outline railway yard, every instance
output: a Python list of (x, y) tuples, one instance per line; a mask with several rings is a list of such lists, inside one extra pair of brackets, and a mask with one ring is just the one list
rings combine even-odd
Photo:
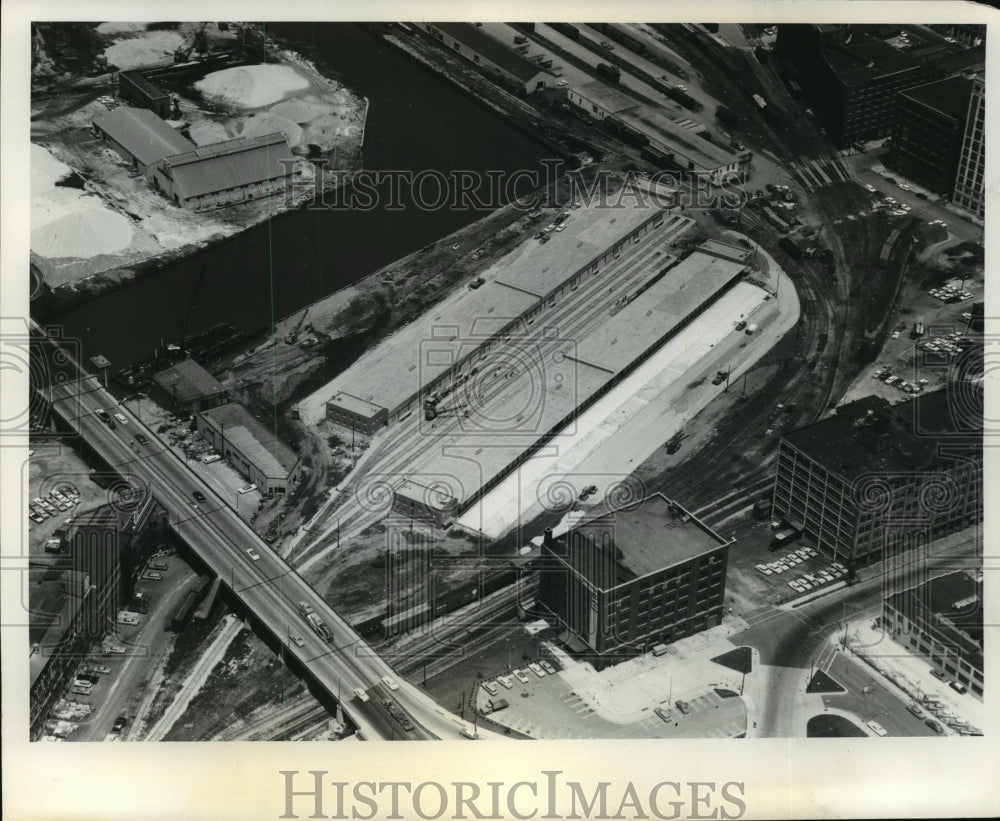
[[(694, 26), (655, 24), (524, 27), (490, 22), (487, 35), (526, 43), (526, 56), (551, 55), (561, 81), (533, 94), (515, 95), (414, 27), (370, 26), (369, 35), (545, 143), (585, 182), (625, 198), (617, 209), (597, 206), (564, 178), (477, 221), (270, 325), (268, 332), (202, 363), (301, 457), (304, 470), (287, 495), (263, 497), (232, 465), (195, 469), (403, 678), (435, 695), (444, 707), (509, 737), (735, 737), (790, 734), (792, 724), (748, 700), (782, 676), (787, 657), (805, 665), (806, 650), (787, 650), (794, 639), (834, 664), (831, 637), (843, 601), (866, 615), (876, 605), (876, 570), (848, 590), (842, 570), (802, 549), (788, 563), (811, 562), (786, 578), (767, 572), (773, 523), (751, 514), (755, 504), (770, 497), (782, 434), (823, 419), (845, 402), (873, 395), (895, 402), (948, 385), (985, 284), (980, 227), (928, 199), (912, 197), (885, 182), (877, 154), (839, 151), (759, 49), (774, 42), (763, 26), (742, 26), (728, 41)], [(726, 538), (736, 536), (720, 623), (702, 639), (685, 639), (661, 661), (644, 652), (606, 670), (573, 659), (559, 628), (535, 618), (540, 547), (546, 527), (560, 537), (579, 519), (625, 505), (659, 492)], [(112, 662), (124, 686), (92, 700), (92, 717), (73, 738), (104, 738), (116, 713), (130, 718), (121, 740), (313, 740), (339, 738), (346, 730), (337, 706), (318, 699), (284, 657), (284, 644), (305, 622), (279, 637), (254, 635), (252, 617), (214, 589), (192, 637), (161, 634), (202, 568), (181, 551), (137, 635), (149, 637), (149, 656)], [(650, 203), (655, 166), (638, 146), (568, 104), (565, 89), (606, 77), (609, 65), (620, 68), (619, 88), (691, 130), (706, 124), (716, 145), (740, 145), (753, 156), (735, 208), (717, 198), (678, 207)], [(192, 457), (185, 420), (118, 384), (115, 390), (163, 428), (153, 444)], [(777, 627), (754, 657), (752, 676), (715, 661), (752, 644), (770, 618)], [(829, 601), (809, 600), (796, 621), (784, 605), (805, 590), (785, 583), (815, 573)], [(373, 721), (402, 725), (385, 678), (371, 689)], [(851, 667), (845, 649), (836, 662), (844, 677), (866, 688), (875, 674)], [(39, 523), (29, 535), (33, 560), (42, 555), (53, 526)], [(74, 456), (77, 496), (101, 497)], [(30, 477), (32, 496), (46, 489), (37, 465), (52, 457), (44, 450)], [(898, 734), (928, 734), (925, 727), (896, 716)], [(888, 213), (883, 199), (889, 190), (913, 207)], [(327, 409), (341, 395), (358, 421)], [(232, 694), (242, 675), (251, 677), (254, 694)], [(684, 200), (696, 188), (678, 180), (670, 192)], [(769, 101), (766, 117), (753, 102), (761, 93)], [(739, 121), (723, 123), (722, 107)]]

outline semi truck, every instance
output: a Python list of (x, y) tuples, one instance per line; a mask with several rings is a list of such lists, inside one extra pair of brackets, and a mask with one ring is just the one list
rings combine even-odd
[(332, 635), (328, 627), (322, 619), (316, 613), (310, 613), (305, 617), (312, 628), (324, 641), (328, 642), (332, 641)]

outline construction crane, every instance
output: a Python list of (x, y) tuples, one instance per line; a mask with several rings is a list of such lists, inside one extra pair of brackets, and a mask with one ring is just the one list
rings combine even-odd
[(294, 345), (297, 340), (304, 321), (310, 308), (306, 308), (302, 315), (292, 330), (285, 336), (285, 342), (290, 345)]

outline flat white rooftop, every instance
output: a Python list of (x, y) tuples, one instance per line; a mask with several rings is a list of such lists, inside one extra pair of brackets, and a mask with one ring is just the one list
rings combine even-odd
[[(383, 341), (310, 398), (310, 404), (327, 401), (340, 391), (393, 411), (485, 341), (585, 269), (645, 223), (665, 213), (654, 204), (627, 197), (619, 204), (613, 195), (609, 199), (616, 207), (602, 206), (596, 199), (591, 205), (570, 210), (563, 232), (552, 231), (546, 244), (530, 238), (481, 274), (485, 281), (479, 289), (461, 289)], [(433, 357), (422, 356), (430, 342), (435, 351)], [(450, 356), (441, 351), (442, 342), (452, 347)], [(687, 219), (680, 216), (664, 220)]]

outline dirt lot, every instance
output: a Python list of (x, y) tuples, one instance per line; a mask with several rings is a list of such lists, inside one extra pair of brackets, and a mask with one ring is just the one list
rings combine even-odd
[(207, 738), (266, 704), (279, 705), (303, 691), (304, 686), (299, 678), (281, 664), (270, 649), (250, 631), (243, 630), (230, 645), (220, 663), (215, 666), (206, 683), (168, 734), (164, 740), (192, 741)]

